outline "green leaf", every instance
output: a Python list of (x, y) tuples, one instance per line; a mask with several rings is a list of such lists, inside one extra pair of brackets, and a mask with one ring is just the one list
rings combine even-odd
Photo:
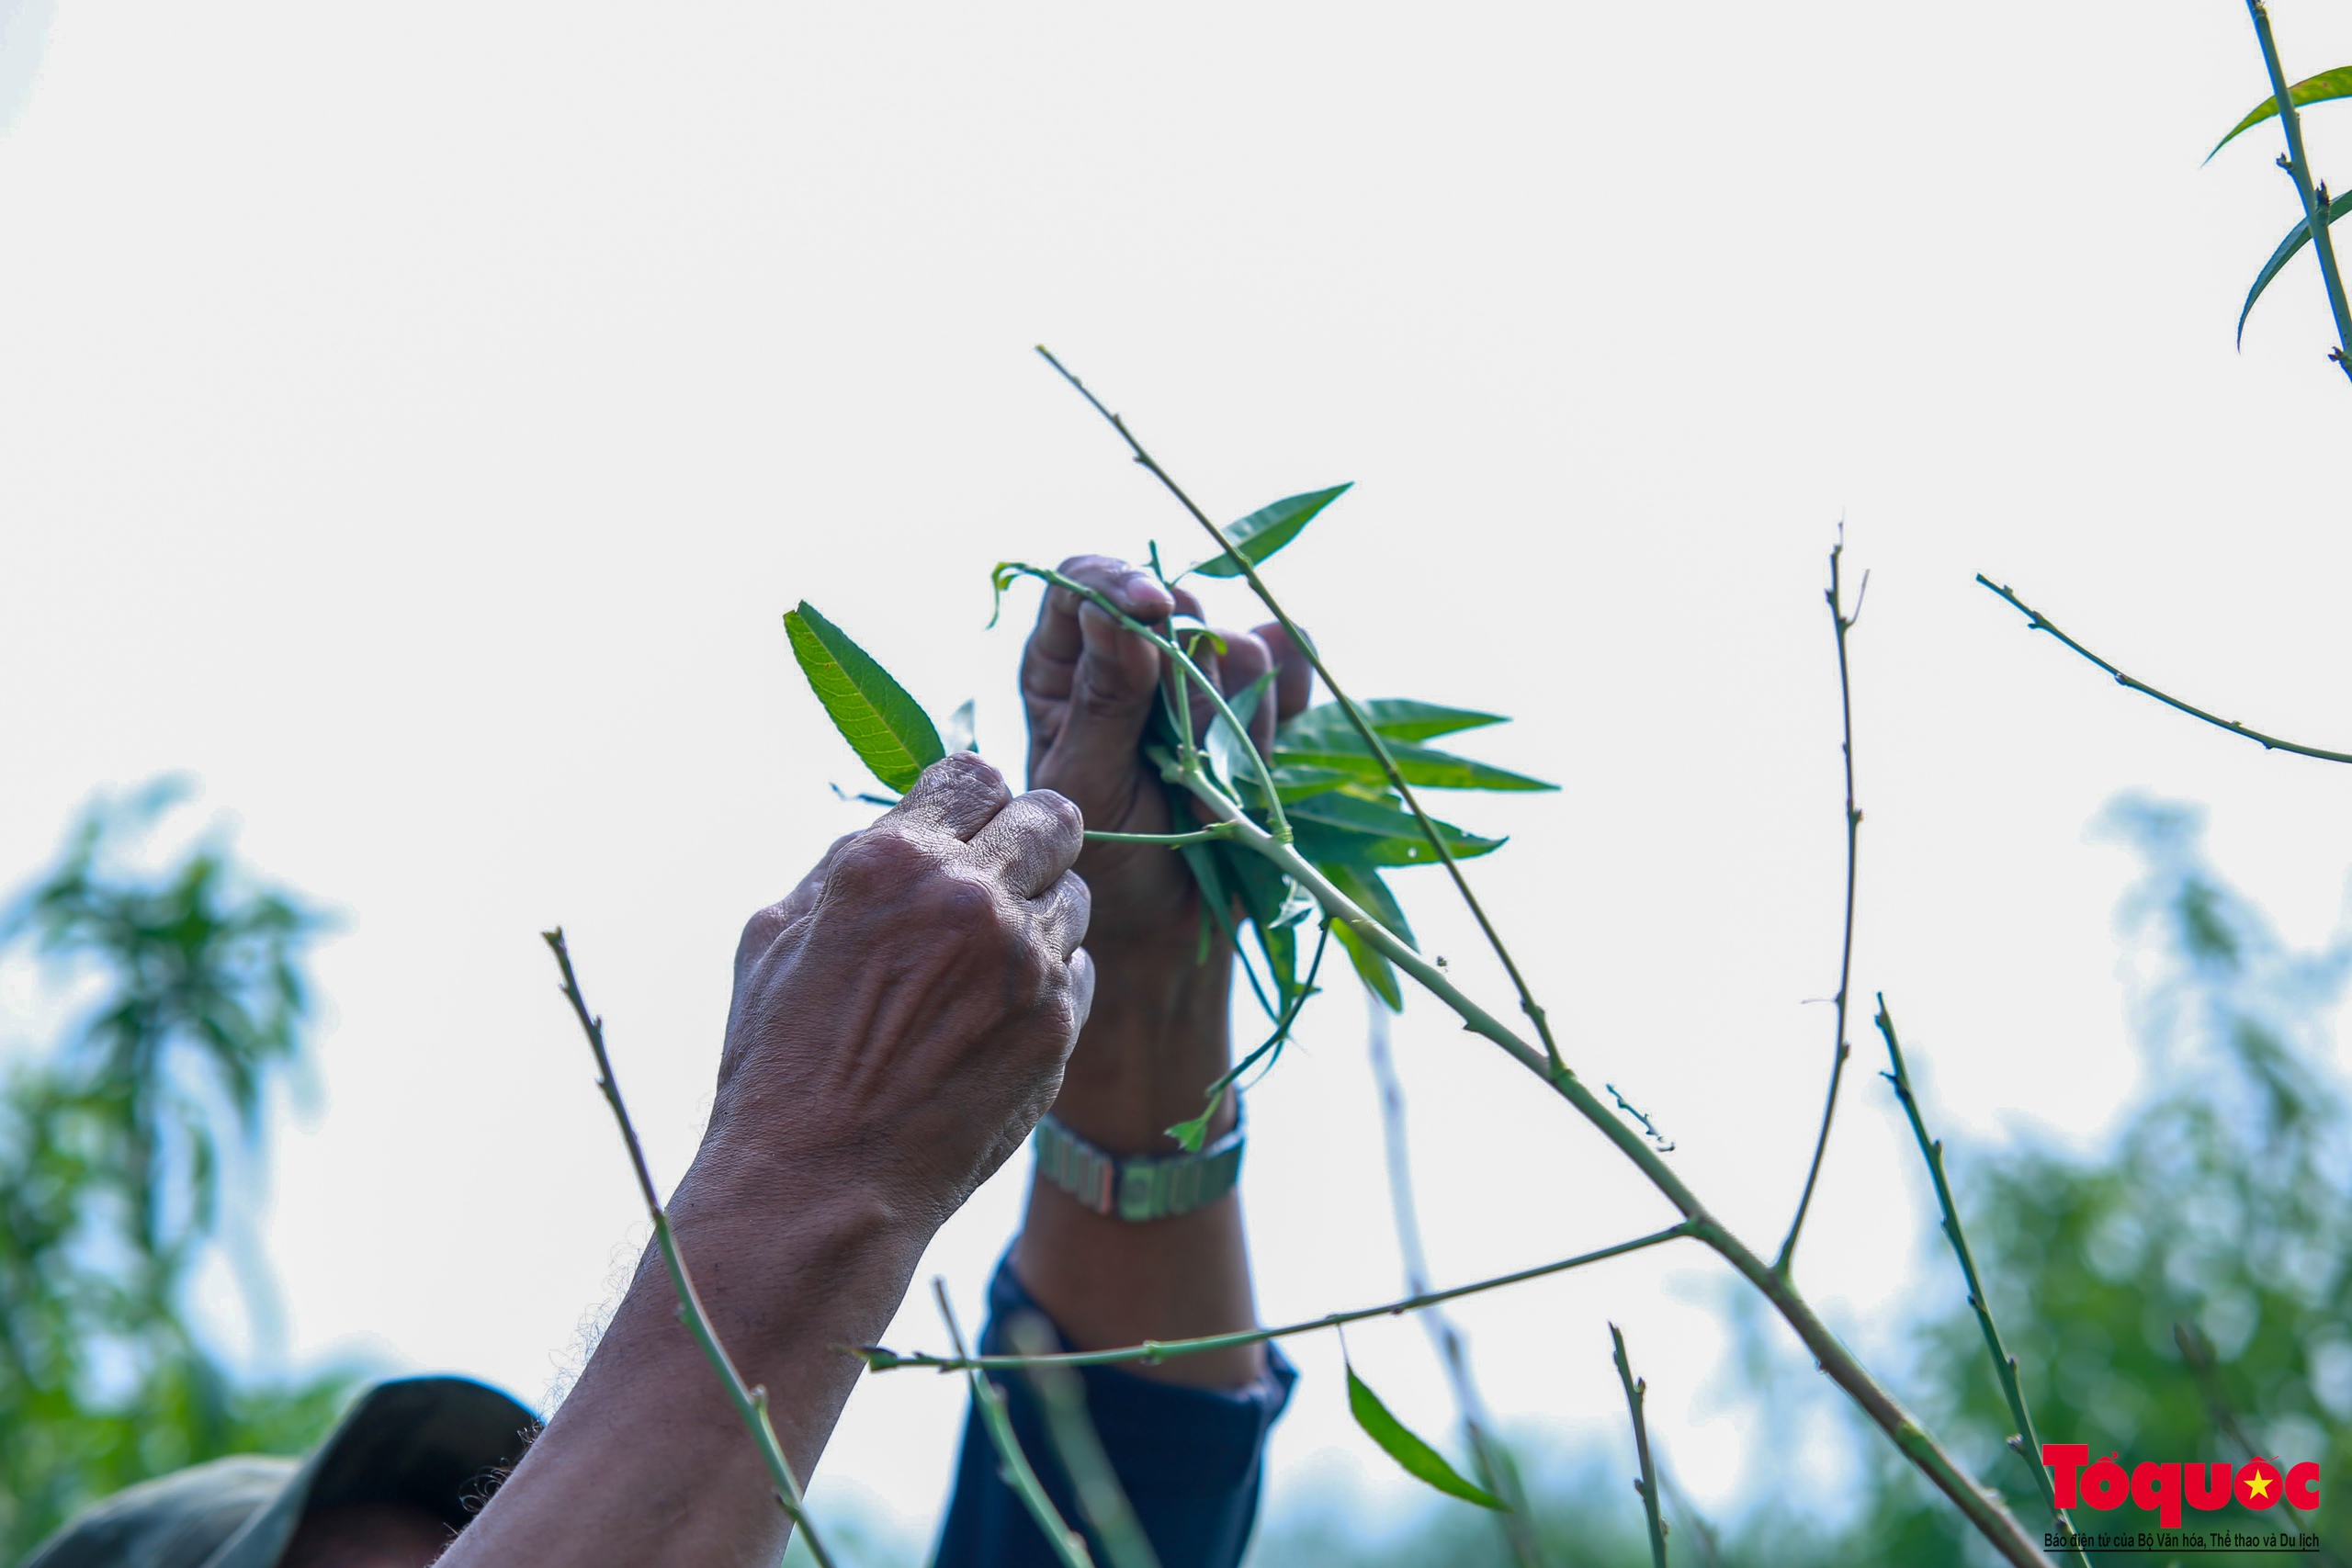
[(1275, 987), (1276, 1009), (1286, 1007), (1296, 987), (1296, 932), (1283, 922), (1291, 893), (1290, 880), (1263, 857), (1229, 842), (1203, 846), (1217, 858), (1226, 884), (1234, 889), (1256, 935)]
[[(1293, 801), (1343, 787), (1361, 786), (1359, 775), (1351, 772), (1330, 768), (1301, 765), (1283, 765), (1277, 760), (1272, 769), (1278, 795), (1286, 806)], [(1254, 778), (1246, 778), (1238, 782), (1246, 788), (1254, 788)]]
[[(2352, 96), (2352, 65), (2322, 73), (2292, 85), (2289, 91), (2290, 99), (2298, 107), (2312, 103)], [(2276, 96), (2267, 97), (2230, 130), (2208, 155), (2207, 162), (2239, 134), (2276, 116), (2278, 109)]]
[(1400, 907), (1376, 870), (1352, 862), (1318, 863), (1317, 867), (1336, 888), (1381, 922), (1401, 942), (1418, 952), (1418, 942)]
[[(1453, 708), (1406, 699), (1376, 699), (1356, 705), (1373, 729), (1387, 739), (1415, 742), (1459, 731), (1509, 721), (1504, 716)], [(1299, 713), (1282, 727), (1282, 740), (1307, 746), (1334, 736), (1356, 737), (1356, 732), (1342, 705), (1335, 702), (1317, 705)]]
[[(1375, 870), (1348, 862), (1318, 862), (1317, 867), (1336, 888), (1374, 917), (1410, 948), (1418, 946), (1400, 908)], [(1391, 963), (1342, 920), (1332, 923), (1332, 932), (1341, 942), (1358, 974), (1396, 1012), (1403, 1010), (1402, 987)]]
[(1227, 705), (1243, 728), (1238, 734), (1222, 715), (1212, 712), (1206, 740), (1210, 759), (1226, 780), (1256, 780), (1255, 747), (1247, 733), (1261, 702), (1272, 689), (1275, 673), (1271, 668), (1245, 689), (1227, 697)]
[[(1386, 749), (1408, 784), (1423, 787), (1513, 791), (1558, 789), (1557, 785), (1434, 749), (1400, 741), (1388, 741)], [(1318, 738), (1309, 746), (1296, 746), (1286, 737), (1277, 737), (1276, 760), (1282, 763), (1342, 771), (1364, 781), (1385, 784), (1387, 775), (1361, 736), (1351, 733)]]
[(1332, 926), (1333, 934), (1346, 951), (1358, 975), (1392, 1011), (1401, 1012), (1403, 1004), (1401, 986), (1393, 965), (1385, 956), (1370, 947), (1344, 922), (1337, 922)]
[(993, 629), (1001, 617), (1002, 598), (1007, 589), (1023, 574), (1014, 562), (1000, 562), (991, 570), (990, 578), (992, 589), (992, 612), (987, 627)]
[[(1234, 549), (1253, 567), (1264, 561), (1297, 536), (1317, 514), (1352, 486), (1344, 484), (1329, 489), (1289, 497), (1261, 508), (1224, 530)], [(1241, 576), (1240, 569), (1228, 554), (1219, 554), (1187, 569), (1190, 573), (1220, 578)]]
[(784, 616), (794, 654), (814, 692), (841, 733), (876, 778), (891, 789), (903, 792), (912, 785), (926, 767), (944, 756), (944, 748), (932, 721), (908, 694), (864, 650), (804, 601)]
[[(2311, 239), (2309, 220), (2298, 220), (2261, 270), (2245, 300), (2237, 327), (2237, 341), (2242, 347), (2244, 327), (2254, 304), (2278, 272)], [(2347, 211), (2352, 211), (2352, 191), (2329, 202), (2326, 219), (2330, 227)]]
[(1495, 1511), (1510, 1511), (1502, 1501), (1460, 1475), (1440, 1453), (1399, 1422), (1350, 1366), (1346, 1370), (1350, 1408), (1360, 1427), (1408, 1473), (1442, 1493)]
[[(1378, 866), (1434, 864), (1440, 862), (1415, 818), (1396, 807), (1344, 794), (1320, 794), (1287, 806), (1300, 852), (1317, 863), (1329, 860)], [(1506, 840), (1478, 837), (1434, 818), (1431, 824), (1457, 861), (1491, 852)]]
[(1176, 1141), (1186, 1153), (1198, 1154), (1204, 1145), (1207, 1123), (1221, 1105), (1222, 1094), (1211, 1097), (1208, 1106), (1197, 1117), (1171, 1125), (1164, 1130), (1165, 1135)]

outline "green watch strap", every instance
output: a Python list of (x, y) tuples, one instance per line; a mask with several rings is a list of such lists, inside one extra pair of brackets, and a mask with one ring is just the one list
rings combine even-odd
[(1238, 1105), (1235, 1127), (1197, 1154), (1123, 1158), (1098, 1148), (1049, 1114), (1040, 1120), (1033, 1134), (1038, 1176), (1091, 1210), (1134, 1224), (1188, 1213), (1225, 1196), (1237, 1183), (1246, 1137)]

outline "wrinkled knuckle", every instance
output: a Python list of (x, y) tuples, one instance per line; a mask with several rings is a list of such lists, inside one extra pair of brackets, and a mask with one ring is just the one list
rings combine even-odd
[(1009, 984), (1013, 995), (1028, 999), (1033, 1006), (1054, 989), (1054, 976), (1061, 965), (1040, 934), (1025, 929), (1009, 931), (1005, 961)]
[(1030, 792), (1028, 798), (1039, 808), (1045, 818), (1045, 830), (1051, 840), (1076, 842), (1081, 840), (1084, 830), (1084, 816), (1078, 805), (1069, 797), (1051, 788), (1039, 788)]
[(1057, 893), (1064, 906), (1068, 942), (1072, 948), (1081, 944), (1091, 922), (1091, 893), (1087, 882), (1073, 870), (1063, 873)]
[(871, 897), (888, 894), (920, 875), (930, 862), (922, 848), (902, 833), (888, 828), (876, 828), (865, 831), (840, 851), (828, 875), (828, 889), (854, 897)]
[(1128, 570), (1126, 563), (1116, 558), (1097, 554), (1081, 554), (1066, 558), (1057, 568), (1059, 575), (1091, 584), (1098, 579), (1105, 580), (1125, 574)]
[(739, 964), (765, 951), (782, 933), (788, 922), (783, 902), (778, 902), (757, 910), (746, 920), (740, 938), (737, 954)]
[(966, 940), (994, 938), (1001, 926), (998, 897), (979, 879), (956, 872), (944, 872), (928, 879), (921, 891), (918, 916), (927, 927)]
[(1010, 791), (997, 767), (973, 751), (954, 751), (931, 765), (924, 777), (928, 784), (952, 799), (975, 801), (1009, 798)]

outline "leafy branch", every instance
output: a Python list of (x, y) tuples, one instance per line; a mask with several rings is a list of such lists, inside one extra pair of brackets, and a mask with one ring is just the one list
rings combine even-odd
[(2312, 747), (2256, 730), (2235, 720), (2228, 720), (2172, 695), (2132, 676), (2067, 635), (2004, 584), (1999, 586), (1980, 572), (1974, 580), (2027, 616), (2030, 630), (2044, 632), (2113, 678), (2118, 684), (2141, 693), (2188, 716), (2269, 749), (2335, 762), (2352, 763), (2352, 754)]
[(747, 1385), (718, 1337), (694, 1285), (652, 1180), (636, 1132), (619, 1091), (605, 1044), (601, 1019), (590, 1012), (578, 984), (563, 932), (560, 927), (542, 933), (560, 966), (565, 995), (582, 1027), (598, 1069), (598, 1086), (615, 1116), (653, 1228), (655, 1238), (678, 1299), (680, 1313), (764, 1461), (778, 1501), (820, 1568), (834, 1568), (834, 1562), (806, 1511), (801, 1490), (770, 1418), (767, 1390), (760, 1385)]
[[(999, 592), (1016, 576), (1035, 576), (1082, 597), (1167, 655), (1177, 750), (1148, 743), (1144, 750), (1170, 788), (1191, 795), (1229, 841), (1181, 847), (1204, 887), (1206, 910), (1232, 931), (1213, 866), (1271, 865), (1277, 909), (1260, 899), (1250, 916), (1262, 937), (1287, 931), (1289, 900), (1278, 889), (1295, 887), (1318, 906), (1367, 978), (1396, 1006), (1394, 970), (1401, 970), (1455, 1013), (1465, 1025), (1530, 1071), (1619, 1149), (1681, 1215), (1681, 1223), (1627, 1247), (1687, 1235), (1703, 1241), (1765, 1297), (1827, 1374), (2005, 1559), (2023, 1568), (2041, 1562), (2041, 1551), (1996, 1495), (1981, 1486), (1828, 1329), (1783, 1269), (1772, 1267), (1723, 1225), (1634, 1127), (1609, 1110), (1560, 1058), (1541, 1009), (1460, 874), (1458, 857), (1495, 848), (1489, 840), (1467, 849), (1422, 812), (1410, 788), (1415, 773), (1451, 787), (1544, 787), (1440, 753), (1435, 765), (1359, 705), (1340, 691), (1312, 643), (1265, 588), (1255, 564), (1276, 547), (1227, 535), (1191, 501), (1112, 412), (1047, 355), (1125, 441), (1133, 453), (1209, 532), (1334, 693), (1356, 750), (1349, 754), (1310, 753), (1291, 768), (1281, 738), (1314, 713), (1292, 720), (1277, 732), (1278, 770), (1250, 741), (1246, 726), (1178, 642), (1128, 615), (1104, 596), (1058, 573), (1013, 562), (998, 567), (993, 579)], [(1293, 833), (1283, 803), (1295, 798), (1301, 815), (1328, 791), (1329, 803), (1369, 807), (1385, 826), (1354, 830), (1383, 850), (1400, 842), (1384, 823), (1411, 823), (1419, 839), (1389, 864), (1411, 863), (1425, 849), (1445, 863), (1505, 964), (1542, 1043), (1532, 1044), (1460, 989), (1441, 965), (1424, 959), (1410, 942), (1402, 918), (1360, 858), (1304, 853), (1305, 832)], [(1227, 784), (1190, 738), (1188, 688), (1198, 691), (1216, 714), (1210, 739), (1229, 736)], [(1349, 764), (1359, 758), (1378, 769), (1376, 777), (1411, 815), (1345, 793), (1349, 771), (1315, 765), (1324, 759)], [(1124, 1351), (1078, 1353), (1105, 1360), (1158, 1359), (1171, 1348), (1148, 1344)], [(947, 1362), (944, 1358), (902, 1357), (877, 1348), (864, 1353), (873, 1367)], [(1276, 1333), (1255, 1331), (1191, 1342), (1190, 1348), (1246, 1344)], [(1244, 791), (1254, 784), (1266, 822), (1256, 820)], [(946, 1364), (1016, 1364), (960, 1356)], [(1449, 728), (1488, 719), (1457, 715)], [(1297, 1325), (1290, 1333), (1329, 1325), (1340, 1318)]]
[[(2005, 1399), (2018, 1430), (2007, 1441), (2031, 1471), (2061, 1531), (2071, 1543), (2079, 1539), (2067, 1511), (2058, 1506), (2050, 1473), (2041, 1461), (2041, 1444), (2022, 1390), (2017, 1358), (2007, 1351), (1980, 1280), (1946, 1175), (1942, 1146), (1926, 1129), (1908, 1075), (1894, 1023), (1881, 993), (1874, 1021), (1888, 1048), (1892, 1070), (1883, 1074), (1902, 1104), (1931, 1178), (1941, 1215), (1941, 1226), (1959, 1262), (1968, 1291), (1968, 1304), (1975, 1313)], [(2080, 1545), (2070, 1545), (2068, 1557), (2082, 1568), (2090, 1568)]]
[(2272, 31), (2265, 0), (2247, 0), (2247, 5), (2273, 90), (2274, 103), (2284, 131), (2287, 152), (2278, 161), (2294, 184), (2318, 260), (2339, 342), (2329, 356), (2352, 379), (2352, 313), (2330, 233), (2331, 206), (2324, 186), (2312, 177), (2305, 150), (2295, 93), (2287, 82)]
[(1212, 537), (1333, 695), (1364, 748), (1376, 761), (1420, 829), (1517, 990), (1521, 1007), (1537, 1030), (1547, 1058), (1555, 1067), (1563, 1065), (1544, 1010), (1536, 1001), (1510, 951), (1463, 874), (1452, 851), (1419, 801), (1385, 738), (1354, 700), (1338, 683), (1314, 644), (1272, 594), (1257, 570), (1257, 562), (1280, 543), (1253, 552), (1217, 525), (1146, 449), (1119, 415), (1111, 411), (1041, 344), (1036, 351), (1100, 413), (1128, 446), (1136, 462), (1153, 475)]

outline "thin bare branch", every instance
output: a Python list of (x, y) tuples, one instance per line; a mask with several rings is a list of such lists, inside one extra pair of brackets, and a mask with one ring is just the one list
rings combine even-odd
[(1002, 1481), (1015, 1492), (1064, 1568), (1095, 1568), (1083, 1538), (1062, 1519), (1023, 1451), (1012, 1427), (1004, 1392), (976, 1368), (984, 1358), (967, 1358), (966, 1344), (953, 1311), (944, 1279), (933, 1278), (933, 1292), (959, 1364), (967, 1367), (971, 1393), (985, 1431), (998, 1452)]
[(1609, 1324), (1615, 1366), (1621, 1376), (1629, 1408), (1641, 1474), (1634, 1485), (1643, 1501), (1654, 1568), (1668, 1568), (1668, 1553), (1655, 1469), (1653, 1465), (1645, 1416), (1645, 1382), (1634, 1377), (1621, 1330), (1612, 1323)]
[(1120, 1348), (1056, 1353), (1044, 1356), (1007, 1355), (967, 1356), (960, 1347), (952, 1358), (922, 1353), (903, 1354), (880, 1347), (865, 1347), (856, 1351), (874, 1371), (884, 1371), (905, 1368), (928, 1368), (943, 1371), (1023, 1369), (1044, 1363), (1075, 1368), (1137, 1362), (1152, 1364), (1178, 1356), (1249, 1345), (1328, 1329), (1376, 1317), (1404, 1315), (1447, 1301), (1573, 1269), (1698, 1233), (1687, 1222), (1617, 1245), (1522, 1270), (1442, 1291), (1425, 1292), (1377, 1306), (1334, 1314), (1285, 1325), (1175, 1340), (1150, 1340)]
[[(1835, 997), (1834, 1055), (1820, 1127), (1803, 1193), (1773, 1269), (1785, 1278), (1792, 1267), (1795, 1248), (1819, 1179), (1833, 1124), (1845, 1065), (1850, 1054), (1848, 1028), (1857, 893), (1859, 829), (1863, 817), (1856, 803), (1849, 637), (1859, 617), (1861, 593), (1858, 593), (1854, 611), (1849, 615), (1841, 603), (1840, 570), (1843, 545), (1842, 536), (1829, 554), (1829, 585), (1826, 595), (1835, 632), (1840, 696), (1845, 798), (1846, 871), (1838, 987)], [(1867, 572), (1860, 589), (1866, 593)]]
[[(1507, 1505), (1493, 1516), (1515, 1561), (1523, 1568), (1544, 1568), (1545, 1560), (1536, 1535), (1517, 1467), (1498, 1436), (1470, 1367), (1464, 1337), (1443, 1310), (1433, 1306), (1419, 1314), (1449, 1378), (1481, 1487)], [(1392, 1210), (1408, 1292), (1427, 1294), (1431, 1289), (1412, 1180), (1404, 1096), (1391, 1050), (1389, 1010), (1378, 995), (1366, 987), (1367, 1053), (1378, 1089)]]
[(2020, 600), (2009, 587), (1996, 584), (1979, 572), (1974, 580), (2027, 616), (2030, 630), (2045, 632), (2114, 679), (2117, 683), (2143, 694), (2184, 714), (2270, 750), (2280, 750), (2336, 763), (2352, 763), (2352, 753), (2315, 748), (2257, 731), (2235, 720), (2229, 720), (2173, 696), (2132, 676), (2068, 636), (2040, 613)]
[(680, 1314), (714, 1371), (766, 1463), (778, 1502), (820, 1568), (834, 1568), (834, 1562), (808, 1515), (801, 1490), (770, 1418), (766, 1389), (747, 1383), (719, 1340), (691, 1279), (650, 1173), (639, 1141), (618, 1089), (605, 1042), (601, 1019), (591, 1013), (578, 984), (563, 932), (560, 928), (542, 933), (559, 964), (564, 992), (586, 1035), (599, 1072), (598, 1085), (617, 1122), (670, 1278), (680, 1304)]
[[(2064, 1538), (2072, 1543), (2076, 1529), (2066, 1511), (2058, 1506), (2050, 1472), (2041, 1461), (2041, 1446), (2020, 1384), (2018, 1359), (2007, 1352), (1983, 1287), (1946, 1175), (1941, 1143), (1928, 1136), (1909, 1079), (1895, 1029), (1881, 993), (1874, 1021), (1888, 1048), (1892, 1070), (1884, 1074), (1905, 1110), (1930, 1174), (1942, 1217), (1942, 1227), (1960, 1264), (1968, 1291), (1968, 1302), (1976, 1315), (2001, 1388), (2018, 1432), (2010, 1441), (2034, 1474), (2041, 1492)], [(2070, 1545), (2067, 1559), (2084, 1568), (2090, 1568), (2080, 1545)]]
[[(1070, 1481), (1080, 1508), (1114, 1568), (1159, 1568), (1159, 1559), (1129, 1501), (1087, 1411), (1081, 1377), (1075, 1370), (1052, 1363), (1033, 1361), (1026, 1370), (1045, 1415), (1047, 1435)], [(1007, 1324), (1008, 1334), (1018, 1351), (1032, 1357), (1051, 1355), (1055, 1337), (1040, 1317), (1024, 1314)]]

